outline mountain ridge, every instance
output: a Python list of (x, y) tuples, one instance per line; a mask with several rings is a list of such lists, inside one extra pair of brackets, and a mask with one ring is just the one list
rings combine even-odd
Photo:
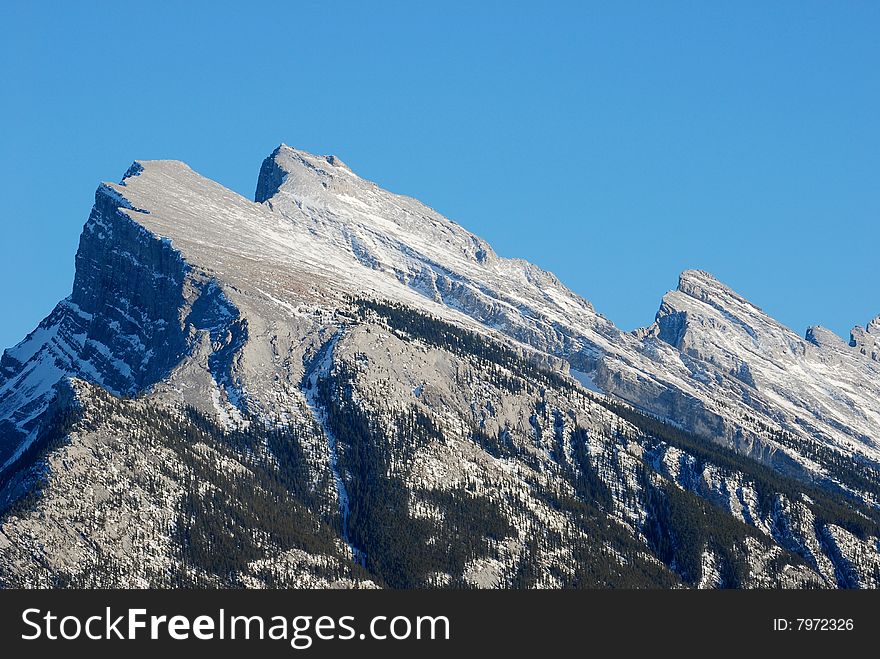
[[(557, 549), (612, 578), (582, 555), (596, 519), (607, 519), (617, 551), (650, 572), (655, 561), (689, 584), (874, 584), (872, 526), (833, 518), (839, 503), (815, 503), (826, 496), (857, 502), (858, 518), (880, 505), (876, 476), (880, 471), (880, 366), (871, 353), (876, 321), (848, 346), (815, 328), (800, 337), (705, 271), (686, 270), (662, 301), (654, 324), (635, 333), (623, 332), (551, 274), (525, 261), (499, 257), (485, 241), (412, 198), (391, 193), (354, 173), (335, 156), (316, 156), (281, 145), (262, 162), (253, 202), (173, 160), (135, 161), (119, 183), (102, 183), (81, 237), (73, 291), (32, 334), (0, 358), (0, 507), (27, 483), (43, 482), (48, 504), (71, 494), (62, 463), (53, 462), (56, 393), (75, 380), (89, 424), (74, 420), (69, 436), (76, 447), (100, 446), (104, 432), (146, 436), (165, 455), (184, 455), (187, 470), (162, 473), (177, 508), (211, 510), (191, 489), (246, 491), (205, 468), (204, 455), (220, 455), (236, 473), (282, 480), (272, 497), (294, 497), (311, 524), (322, 524), (339, 535), (312, 557), (323, 566), (352, 560), (389, 585), (515, 584), (514, 566), (555, 564), (551, 549), (530, 545), (526, 539), (548, 524), (561, 530)], [(415, 537), (431, 524), (468, 524), (487, 504), (478, 497), (490, 496), (503, 512), (491, 541), (476, 540), (452, 565), (435, 555), (427, 572), (413, 571), (417, 554), (398, 555), (393, 569), (375, 526), (378, 499), (397, 501), (399, 519)], [(679, 555), (660, 511), (677, 504), (699, 520), (704, 499), (730, 516), (737, 549), (714, 538), (699, 557)], [(166, 564), (186, 567), (185, 579), (222, 579), (188, 543), (163, 537)], [(765, 581), (751, 582), (723, 571), (774, 552), (794, 557), (786, 572), (763, 566)], [(167, 413), (200, 439), (198, 452), (146, 418)], [(280, 521), (267, 532), (279, 548), (311, 546)], [(265, 583), (267, 565), (249, 560), (234, 567), (244, 583)], [(730, 450), (810, 489), (807, 495), (720, 450)], [(162, 514), (151, 533), (191, 522)], [(356, 583), (357, 569), (337, 567), (332, 575)], [(96, 527), (99, 544), (115, 552), (115, 539)], [(559, 566), (558, 586), (582, 579)], [(150, 472), (148, 451), (132, 459)], [(449, 507), (463, 495), (471, 513)], [(297, 553), (295, 574), (310, 560)], [(90, 404), (119, 416), (108, 421)], [(15, 533), (35, 533), (15, 521)], [(87, 469), (76, 478), (99, 478)], [(244, 489), (263, 488), (258, 478)]]
[[(435, 313), (438, 306), (424, 303), (425, 298), (440, 304), (444, 316), (490, 328), (535, 348), (562, 357), (580, 372), (596, 372), (600, 381), (607, 376), (606, 388), (655, 414), (668, 415), (664, 406), (645, 405), (623, 382), (614, 382), (634, 364), (639, 376), (659, 377), (658, 386), (666, 389), (678, 357), (663, 355), (659, 374), (653, 359), (657, 345), (636, 345), (655, 336), (680, 351), (677, 319), (687, 315), (673, 311), (680, 294), (709, 305), (737, 321), (754, 342), (754, 333), (747, 322), (730, 315), (727, 307), (741, 307), (741, 315), (754, 316), (776, 336), (773, 349), (804, 353), (804, 341), (704, 270), (684, 270), (676, 290), (666, 294), (653, 327), (634, 334), (636, 341), (628, 344), (627, 336), (594, 310), (593, 305), (564, 287), (555, 276), (524, 261), (497, 257), (487, 243), (411, 198), (389, 193), (392, 208), (384, 207), (382, 215), (364, 211), (360, 197), (371, 199), (387, 194), (374, 184), (356, 175), (335, 156), (315, 156), (281, 144), (264, 160), (258, 179), (256, 196), (267, 195), (263, 203), (255, 204), (198, 175), (183, 162), (171, 160), (135, 161), (119, 184), (105, 183), (98, 188), (129, 219), (164, 239), (198, 243), (208, 237), (221, 248), (231, 235), (256, 235), (274, 223), (283, 223), (288, 242), (319, 239), (325, 252), (320, 263), (313, 261), (300, 278), (319, 279), (327, 273), (326, 263), (334, 264), (329, 273), (345, 291), (355, 279), (370, 286), (373, 294), (407, 295), (406, 300)], [(212, 226), (201, 224), (211, 209), (173, 215), (175, 224), (153, 217), (138, 208), (169, 196), (178, 177), (196, 190), (218, 196), (251, 219)], [(749, 367), (740, 357), (725, 362), (734, 379), (753, 386)], [(701, 395), (693, 390), (694, 372), (690, 368), (670, 382), (688, 396)], [(512, 275), (526, 284), (511, 298), (509, 285), (499, 286), (498, 279), (510, 280)], [(145, 166), (157, 183), (140, 193), (138, 188)], [(437, 256), (436, 245), (462, 255), (448, 262)], [(335, 270), (353, 255), (356, 263), (342, 271), (343, 281)], [(859, 337), (866, 345), (858, 350), (870, 353), (870, 330)], [(194, 204), (192, 194), (184, 188), (179, 203)], [(610, 354), (620, 363), (599, 367), (599, 363)], [(269, 250), (276, 253), (286, 245), (270, 239)], [(266, 253), (250, 252), (249, 260), (266, 259)], [(200, 238), (182, 234), (183, 229), (201, 232)], [(699, 357), (700, 350), (691, 345), (684, 351)], [(177, 211), (172, 202), (164, 212), (170, 216)], [(427, 241), (415, 234), (427, 230), (431, 233)], [(412, 206), (396, 208), (397, 199)], [(407, 260), (395, 264), (401, 251)], [(472, 280), (489, 265), (486, 275)], [(643, 354), (648, 353), (651, 363), (644, 363)], [(227, 251), (242, 251), (237, 244)], [(216, 264), (203, 266), (210, 273)], [(523, 290), (533, 302), (522, 299)], [(319, 214), (327, 210), (330, 220)], [(258, 208), (268, 206), (268, 215)], [(309, 255), (295, 254), (305, 261)]]

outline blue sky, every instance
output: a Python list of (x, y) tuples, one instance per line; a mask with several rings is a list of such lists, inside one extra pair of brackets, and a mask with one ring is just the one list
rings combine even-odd
[(552, 271), (625, 330), (651, 323), (664, 291), (674, 287), (682, 268), (707, 269), (798, 332), (818, 323), (844, 334), (880, 312), (878, 249), (880, 206), (880, 2), (675, 2), (216, 2), (66, 3), (4, 2), (0, 30), (0, 315), (0, 347), (15, 344), (70, 291), (78, 237), (100, 180), (118, 180), (133, 159), (174, 158), (250, 197), (262, 159), (281, 141), (313, 152), (337, 154), (357, 172), (394, 191), (416, 197), (489, 240), (501, 255), (524, 257)]

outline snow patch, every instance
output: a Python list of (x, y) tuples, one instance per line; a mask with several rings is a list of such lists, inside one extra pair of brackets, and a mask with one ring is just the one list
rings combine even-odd
[(591, 391), (602, 394), (604, 393), (601, 389), (595, 382), (593, 378), (595, 372), (591, 373), (580, 371), (572, 368), (570, 371), (570, 375), (576, 380), (585, 388)]
[(306, 374), (304, 393), (307, 405), (313, 416), (323, 430), (327, 440), (329, 464), (335, 483), (341, 519), (341, 531), (343, 540), (351, 552), (353, 559), (360, 564), (364, 563), (364, 553), (354, 546), (350, 539), (348, 531), (348, 524), (350, 513), (350, 498), (344, 481), (338, 467), (338, 444), (335, 436), (329, 427), (325, 410), (319, 399), (318, 390), (319, 381), (329, 376), (332, 366), (335, 347), (341, 335), (341, 331), (332, 337), (321, 349), (317, 358), (317, 362)]

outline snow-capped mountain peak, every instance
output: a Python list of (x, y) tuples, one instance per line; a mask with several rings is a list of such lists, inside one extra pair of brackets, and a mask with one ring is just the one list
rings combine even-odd
[[(0, 529), (0, 584), (99, 574), (90, 584), (137, 575), (148, 583), (329, 584), (331, 579), (359, 580), (354, 561), (392, 585), (661, 584), (780, 586), (876, 584), (879, 528), (864, 511), (845, 521), (824, 496), (872, 510), (880, 503), (880, 363), (876, 358), (880, 319), (853, 331), (852, 346), (816, 326), (802, 338), (707, 272), (687, 269), (663, 300), (652, 327), (624, 333), (553, 275), (525, 260), (502, 258), (482, 239), (415, 199), (390, 192), (350, 170), (337, 156), (317, 156), (281, 144), (262, 164), (253, 202), (173, 160), (135, 161), (119, 183), (101, 183), (80, 240), (73, 291), (34, 331), (0, 358), (0, 509), (38, 482), (45, 483), (35, 518), (17, 517)], [(704, 541), (696, 554), (671, 555), (670, 500)], [(127, 536), (119, 518), (145, 520), (147, 544)], [(212, 551), (228, 520), (232, 516), (235, 536), (224, 545), (231, 556)], [(94, 566), (110, 555), (124, 557), (105, 573)], [(457, 550), (431, 555), (432, 537)], [(779, 471), (804, 483), (803, 497)], [(297, 510), (295, 521), (268, 511)], [(418, 545), (419, 556), (394, 553)], [(559, 537), (547, 548), (548, 528)], [(707, 516), (702, 500), (719, 509)], [(74, 403), (82, 415), (63, 414)], [(382, 535), (390, 522), (398, 536)]]

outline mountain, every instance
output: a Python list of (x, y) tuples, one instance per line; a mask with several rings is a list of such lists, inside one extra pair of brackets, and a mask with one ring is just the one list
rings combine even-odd
[(357, 175), (336, 156), (317, 156), (282, 145), (263, 161), (252, 202), (174, 161), (136, 161), (118, 184), (102, 183), (80, 239), (72, 294), (0, 361), (0, 582), (6, 586), (498, 587), (876, 587), (880, 582), (880, 363), (877, 359), (878, 320), (854, 331), (849, 345), (821, 327), (796, 335), (705, 272), (687, 270), (663, 300), (654, 325), (631, 333), (621, 331), (551, 274), (522, 260), (501, 258), (482, 240), (414, 199), (390, 193)]
[[(700, 399), (709, 400), (718, 416), (739, 426), (728, 436), (736, 447), (745, 450), (739, 435), (751, 429), (764, 450), (785, 452), (785, 462), (795, 461), (810, 477), (836, 480), (834, 470), (822, 455), (845, 455), (867, 468), (877, 463), (880, 434), (880, 370), (876, 361), (869, 360), (830, 331), (816, 326), (808, 329), (803, 339), (703, 271), (687, 271), (681, 275), (678, 288), (664, 296), (655, 324), (645, 331), (645, 350), (652, 350), (655, 342), (663, 342), (677, 349), (672, 360), (668, 353), (658, 352), (670, 371), (682, 367), (699, 389)], [(761, 437), (769, 432), (773, 438), (769, 443)], [(785, 470), (786, 466), (776, 459), (776, 464)], [(844, 479), (842, 486), (852, 485)]]

